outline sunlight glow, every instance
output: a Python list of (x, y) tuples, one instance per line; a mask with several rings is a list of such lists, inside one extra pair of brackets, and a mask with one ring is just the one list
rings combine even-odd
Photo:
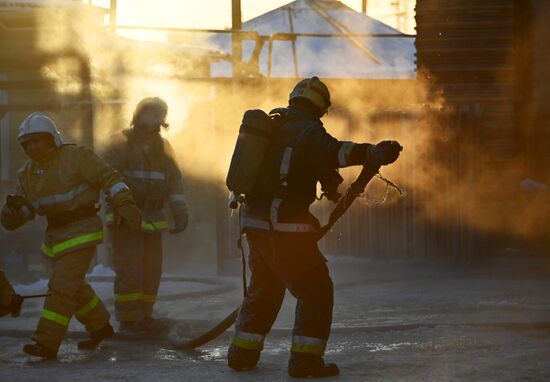
[[(117, 25), (140, 26), (156, 26), (207, 29), (224, 29), (231, 27), (231, 0), (210, 0), (201, 2), (189, 0), (117, 0)], [(415, 22), (414, 17), (415, 0), (368, 0), (367, 14), (374, 18), (406, 33), (414, 33)], [(290, 0), (242, 0), (242, 17), (244, 22), (290, 2)], [(134, 39), (152, 41), (165, 41), (167, 35), (161, 32), (118, 30), (118, 34)], [(341, 2), (357, 11), (361, 11), (362, 0), (344, 0)], [(81, 0), (85, 3), (107, 8), (109, 7), (110, 0)]]

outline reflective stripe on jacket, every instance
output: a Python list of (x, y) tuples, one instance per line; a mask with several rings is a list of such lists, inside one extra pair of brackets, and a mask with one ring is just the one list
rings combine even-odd
[[(19, 172), (16, 193), (24, 197), (33, 208), (38, 215), (46, 215), (50, 218), (58, 214), (66, 214), (85, 206), (93, 205), (98, 202), (100, 189), (105, 192), (115, 206), (133, 202), (130, 190), (119, 173), (89, 150), (72, 145), (62, 145), (43, 163), (38, 164), (32, 161), (28, 161)], [(69, 223), (60, 227), (47, 227), (42, 248), (42, 252), (49, 257), (53, 258), (78, 249), (99, 244), (103, 241), (102, 223), (97, 214), (89, 217)]]
[(287, 112), (285, 121), (273, 142), (264, 167), (264, 171), (256, 189), (250, 195), (246, 195), (245, 203), (241, 211), (241, 224), (243, 228), (252, 228), (285, 232), (307, 233), (319, 230), (319, 221), (309, 212), (309, 206), (315, 201), (318, 183), (328, 171), (334, 171), (339, 168), (364, 163), (367, 144), (357, 144), (353, 142), (337, 140), (326, 131), (318, 117), (295, 107), (290, 107)]
[[(162, 231), (168, 228), (168, 224), (162, 208), (165, 203), (170, 209), (173, 216), (183, 213), (187, 209), (181, 172), (176, 162), (174, 151), (168, 141), (162, 138), (159, 134), (147, 135), (136, 134), (131, 128), (117, 132), (113, 135), (109, 145), (104, 154), (104, 158), (116, 169), (122, 173), (126, 182), (135, 196), (139, 207), (143, 215), (142, 230), (146, 232)], [(105, 219), (107, 224), (114, 223), (115, 217), (111, 211), (106, 212)]]
[[(148, 216), (144, 216), (142, 221), (141, 226), (142, 231), (147, 232), (154, 232), (163, 231), (168, 229), (168, 222), (163, 218), (152, 220)], [(114, 213), (108, 210), (104, 216), (104, 220), (106, 224), (110, 226), (110, 225), (114, 224)]]

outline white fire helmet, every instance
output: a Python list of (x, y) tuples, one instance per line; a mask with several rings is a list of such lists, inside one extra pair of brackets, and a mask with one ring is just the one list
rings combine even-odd
[(63, 142), (61, 135), (54, 121), (43, 113), (39, 112), (34, 112), (27, 117), (19, 126), (17, 138), (20, 143), (24, 142), (26, 136), (37, 133), (47, 133), (51, 135), (54, 139), (56, 146), (61, 146)]

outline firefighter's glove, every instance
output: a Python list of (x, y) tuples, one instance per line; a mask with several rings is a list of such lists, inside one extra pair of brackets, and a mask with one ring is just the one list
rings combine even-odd
[(6, 200), (6, 205), (11, 208), (21, 208), (26, 204), (25, 199), (25, 198), (19, 195), (9, 194), (11, 195), (7, 195)]
[(179, 213), (180, 214), (174, 216), (174, 224), (175, 222), (174, 228), (172, 228), (169, 232), (172, 234), (176, 234), (182, 232), (187, 228), (188, 222), (188, 214), (186, 210)]
[(9, 231), (14, 230), (20, 226), (24, 220), (23, 216), (19, 209), (11, 208), (9, 206), (5, 206), (1, 212), (1, 221), (4, 228)]
[(117, 225), (126, 224), (130, 231), (134, 233), (140, 232), (142, 220), (142, 216), (138, 208), (133, 203), (129, 203), (119, 206), (116, 211), (118, 217), (117, 221)]
[(18, 294), (13, 294), (12, 297), (10, 305), (10, 310), (12, 318), (13, 317), (17, 317), (20, 315), (22, 303), (23, 303), (23, 297)]
[(403, 148), (397, 141), (382, 141), (377, 144), (369, 146), (367, 152), (367, 157), (366, 164), (376, 166), (388, 165), (396, 161), (400, 154)]
[(35, 213), (31, 206), (27, 205), (26, 199), (19, 195), (10, 194), (6, 198), (6, 203), (1, 213), (1, 221), (3, 226), (8, 230), (15, 230), (26, 222), (35, 218)]

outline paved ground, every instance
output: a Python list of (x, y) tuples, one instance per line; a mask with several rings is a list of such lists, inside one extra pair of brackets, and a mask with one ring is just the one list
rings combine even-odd
[[(453, 266), (371, 262), (343, 258), (329, 261), (336, 287), (335, 308), (333, 330), (326, 357), (340, 366), (342, 373), (338, 380), (367, 381), (550, 381), (550, 276), (542, 263), (530, 261), (497, 261), (473, 269)], [(76, 337), (82, 336), (76, 323), (62, 348), (57, 361), (38, 361), (28, 358), (20, 350), (37, 319), (38, 307), (28, 307), (25, 317), (15, 320), (3, 317), (0, 321), (0, 381), (153, 381), (177, 380), (194, 381), (269, 381), (288, 380), (285, 370), (290, 339), (294, 300), (288, 295), (279, 318), (269, 337), (258, 370), (246, 373), (236, 373), (225, 367), (225, 353), (230, 333), (196, 351), (185, 352), (174, 349), (166, 338), (142, 341), (119, 339), (105, 343), (100, 351), (82, 352), (76, 348)], [(203, 294), (198, 280), (166, 283), (163, 300), (158, 303), (157, 313), (190, 328), (190, 335), (198, 332), (224, 316), (240, 303), (239, 279), (219, 279), (216, 283), (224, 288), (212, 287), (212, 279), (205, 279)]]

